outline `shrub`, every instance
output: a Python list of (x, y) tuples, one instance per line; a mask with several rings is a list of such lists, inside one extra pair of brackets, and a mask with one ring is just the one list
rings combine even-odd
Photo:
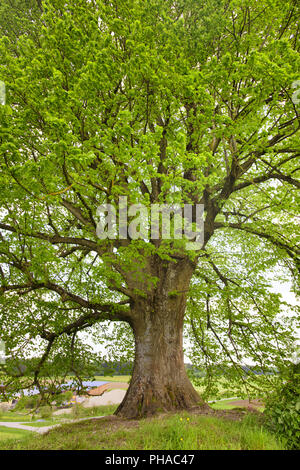
[(85, 408), (80, 404), (77, 403), (73, 405), (72, 410), (72, 414), (74, 418), (77, 418), (82, 417), (86, 415)]
[(32, 409), (37, 407), (39, 399), (39, 396), (37, 395), (33, 395), (35, 396), (24, 396), (19, 399), (14, 409), (16, 411), (22, 410), (25, 409)]
[(54, 401), (56, 405), (56, 406), (60, 406), (64, 404), (65, 402), (69, 402), (71, 399), (73, 395), (73, 393), (72, 391), (68, 391), (59, 394), (55, 396)]
[(40, 407), (40, 415), (42, 419), (46, 419), (51, 417), (52, 413), (52, 411), (51, 407), (46, 405), (47, 406), (44, 406)]
[(282, 382), (266, 401), (266, 407), (264, 412), (267, 427), (274, 432), (283, 443), (286, 449), (300, 449), (300, 374), (296, 367), (292, 366), (289, 370), (284, 372), (281, 376)]

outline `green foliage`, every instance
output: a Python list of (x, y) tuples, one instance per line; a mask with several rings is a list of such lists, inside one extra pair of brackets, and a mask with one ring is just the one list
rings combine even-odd
[(86, 416), (85, 411), (85, 409), (81, 404), (77, 403), (72, 406), (72, 415), (74, 418), (75, 419)]
[(44, 405), (46, 406), (41, 406), (39, 409), (39, 413), (42, 419), (47, 419), (51, 417), (52, 415), (52, 410), (51, 406)]
[(35, 395), (31, 396), (24, 396), (19, 399), (14, 409), (14, 410), (19, 411), (25, 409), (29, 410), (37, 407), (40, 401), (40, 397), (38, 395)]
[[(180, 0), (176, 1), (162, 0), (46, 0), (42, 2), (31, 0), (2, 0), (0, 8), (0, 80), (6, 83), (7, 104), (0, 108), (0, 334), (9, 354), (18, 351), (19, 362), (14, 359), (1, 366), (0, 379), (7, 387), (7, 395), (29, 384), (33, 373), (44, 388), (48, 387), (45, 377), (52, 377), (54, 390), (70, 372), (79, 384), (81, 377), (93, 377), (95, 361), (102, 362), (105, 358), (94, 355), (87, 337), (99, 346), (106, 343), (108, 360), (132, 362), (134, 343), (131, 327), (134, 305), (155, 299), (164, 291), (165, 272), (180, 261), (195, 267), (189, 291), (170, 284), (166, 295), (170, 303), (182, 296), (182, 306), (187, 303), (186, 334), (190, 340), (187, 353), (193, 362), (206, 375), (198, 382), (207, 387), (207, 395), (218, 395), (213, 378), (221, 373), (244, 394), (256, 396), (265, 389), (272, 390), (277, 380), (273, 370), (283, 367), (293, 353), (298, 325), (296, 305), (291, 305), (271, 288), (274, 279), (297, 292), (299, 281), (298, 192), (299, 124), (298, 105), (293, 102), (294, 84), (300, 73), (299, 38), (299, 7), (294, 0)], [(120, 195), (128, 197), (128, 203), (179, 204), (205, 202), (205, 246), (191, 255), (181, 241), (98, 239), (95, 229), (98, 221), (97, 207), (108, 202), (115, 204)], [(240, 367), (248, 361), (264, 372), (259, 375)], [(24, 359), (34, 357), (24, 370)], [(108, 325), (111, 320), (119, 322), (112, 328)]]
[(279, 439), (281, 439), (287, 449), (300, 450), (300, 373), (293, 364), (289, 369), (282, 372), (280, 382), (272, 394), (270, 394), (266, 402), (266, 407), (264, 413), (266, 417), (268, 428), (274, 432)]
[(73, 395), (73, 393), (72, 391), (69, 391), (56, 395), (53, 401), (55, 402), (56, 406), (60, 406), (61, 405), (65, 402), (69, 402), (71, 399)]

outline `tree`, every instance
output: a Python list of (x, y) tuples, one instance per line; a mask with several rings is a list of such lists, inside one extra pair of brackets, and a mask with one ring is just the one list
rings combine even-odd
[[(295, 84), (299, 76), (299, 6), (293, 0), (176, 0), (51, 0), (43, 2), (43, 15), (37, 15), (24, 34), (10, 36), (2, 29), (0, 74), (7, 87), (7, 104), (0, 107), (1, 198), (1, 335), (11, 349), (34, 345), (38, 337), (46, 348), (34, 365), (33, 383), (42, 390), (41, 375), (51, 354), (59, 354), (79, 377), (86, 359), (80, 359), (80, 332), (99, 327), (107, 320), (129, 326), (135, 336), (135, 364), (129, 389), (117, 413), (127, 417), (141, 416), (163, 409), (189, 408), (203, 402), (187, 377), (183, 359), (183, 331), (185, 318), (195, 339), (194, 356), (200, 353), (210, 368), (221, 350), (240, 375), (242, 359), (250, 357), (262, 367), (270, 356), (270, 362), (287, 361), (293, 347), (294, 333), (277, 319), (283, 312), (279, 296), (268, 291), (264, 272), (280, 268), (281, 277), (288, 269), (296, 289), (299, 269), (296, 222), (299, 144), (299, 109)], [(204, 204), (204, 243), (200, 250), (187, 250), (186, 240), (136, 239), (132, 236), (101, 239), (97, 236), (98, 207), (106, 203), (118, 205), (119, 197), (127, 197), (128, 205), (141, 203), (148, 208), (154, 204)], [(23, 376), (13, 373), (10, 384)]]

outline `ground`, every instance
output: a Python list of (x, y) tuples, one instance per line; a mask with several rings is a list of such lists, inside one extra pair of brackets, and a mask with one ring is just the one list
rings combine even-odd
[[(75, 405), (69, 414), (57, 416), (50, 416), (40, 421), (41, 416), (36, 416), (34, 421), (30, 422), (31, 416), (28, 412), (24, 413), (11, 412), (3, 413), (0, 417), (0, 421), (19, 421), (34, 428), (51, 426), (59, 424), (59, 428), (51, 430), (45, 436), (40, 436), (35, 432), (0, 427), (0, 449), (134, 449), (156, 449), (160, 450), (195, 449), (274, 449), (282, 448), (275, 438), (261, 427), (261, 421), (263, 407), (261, 402), (228, 398), (211, 403), (209, 409), (195, 408), (183, 413), (165, 413), (153, 418), (138, 420), (126, 420), (112, 415), (117, 405), (88, 408), (84, 408), (80, 405)], [(129, 377), (115, 377), (114, 381), (107, 377), (105, 380), (114, 382), (115, 386), (119, 383), (126, 384)], [(105, 418), (94, 420), (96, 416), (106, 416)], [(87, 421), (77, 421), (83, 418), (91, 418)], [(228, 397), (229, 395), (224, 391), (224, 395)]]
[(0, 445), (0, 449), (41, 450), (81, 450), (85, 449), (104, 450), (154, 450), (218, 450), (273, 450), (282, 448), (275, 438), (261, 427), (257, 413), (244, 413), (240, 410), (211, 410), (203, 412), (199, 408), (188, 412), (173, 414), (164, 414), (151, 418), (139, 420), (125, 420), (115, 416), (64, 425), (51, 431), (43, 436), (33, 435), (20, 440), (7, 440)]
[(124, 382), (109, 382), (107, 383), (92, 389), (88, 392), (88, 395), (93, 396), (98, 396), (102, 395), (105, 391), (116, 389), (121, 390), (127, 390), (128, 386), (128, 384)]

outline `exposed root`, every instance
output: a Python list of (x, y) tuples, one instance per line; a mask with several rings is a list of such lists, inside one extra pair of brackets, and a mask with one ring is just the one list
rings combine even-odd
[(204, 403), (202, 399), (190, 384), (186, 384), (186, 387), (163, 386), (157, 387), (150, 387), (140, 383), (132, 387), (130, 387), (123, 401), (116, 411), (116, 415), (120, 417), (131, 419), (147, 417), (164, 412), (173, 412), (187, 410), (191, 410), (197, 408), (204, 410), (210, 409), (208, 405)]

